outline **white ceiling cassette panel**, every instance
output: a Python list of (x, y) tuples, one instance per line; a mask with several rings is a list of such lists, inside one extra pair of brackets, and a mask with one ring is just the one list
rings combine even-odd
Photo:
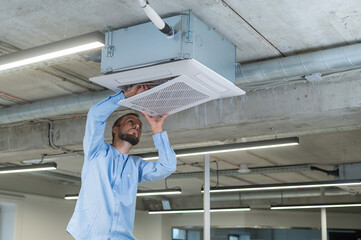
[(238, 96), (246, 93), (231, 82), (219, 74), (200, 63), (194, 59), (187, 60), (181, 60), (162, 64), (124, 71), (92, 78), (90, 80), (98, 84), (117, 92), (121, 90), (125, 90), (134, 85), (139, 84), (152, 85), (151, 89), (130, 98), (121, 101), (121, 105), (140, 111), (145, 112), (152, 116), (160, 116), (167, 113), (172, 114), (215, 99)]

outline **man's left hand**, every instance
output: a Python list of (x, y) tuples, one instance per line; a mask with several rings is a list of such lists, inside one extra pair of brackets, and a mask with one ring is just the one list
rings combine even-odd
[(124, 96), (127, 98), (129, 98), (136, 95), (149, 89), (151, 87), (148, 85), (134, 85), (132, 88), (127, 91), (124, 92)]

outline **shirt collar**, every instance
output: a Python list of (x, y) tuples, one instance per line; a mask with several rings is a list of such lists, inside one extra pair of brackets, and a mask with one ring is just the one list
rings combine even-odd
[(127, 159), (129, 154), (122, 154), (115, 148), (111, 145), (110, 145), (113, 151), (114, 155), (115, 156), (119, 159), (123, 159), (123, 160)]

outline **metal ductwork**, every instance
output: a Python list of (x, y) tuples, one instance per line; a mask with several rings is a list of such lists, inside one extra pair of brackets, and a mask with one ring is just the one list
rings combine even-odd
[[(232, 193), (212, 194), (210, 200), (213, 201), (237, 201), (250, 200), (273, 199), (291, 198), (310, 197), (318, 197), (322, 195), (320, 189), (297, 189), (299, 190), (275, 191), (271, 191), (249, 192), (234, 192)], [(333, 196), (350, 195), (347, 191), (341, 189), (335, 188), (325, 189), (325, 196)]]
[(303, 54), (264, 61), (242, 65), (242, 64), (238, 66), (236, 76), (236, 84), (242, 85), (243, 84), (249, 84), (266, 83), (273, 80), (288, 78), (305, 76), (317, 73), (325, 73), (349, 69), (357, 67), (361, 67), (361, 44), (356, 44), (352, 45), (340, 47)]
[(22, 121), (32, 120), (36, 119), (68, 114), (73, 114), (81, 112), (87, 112), (91, 106), (111, 95), (115, 93), (108, 90), (94, 93), (90, 93), (78, 95), (74, 95), (44, 100), (35, 103), (22, 105), (18, 105), (13, 107), (2, 109), (0, 111), (0, 124), (4, 124)]

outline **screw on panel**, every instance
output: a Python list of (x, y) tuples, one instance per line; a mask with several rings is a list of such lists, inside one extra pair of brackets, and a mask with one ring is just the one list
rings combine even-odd
[(185, 34), (185, 39), (186, 37), (185, 42), (188, 43), (193, 43), (192, 39), (193, 35), (191, 31), (187, 31)]
[(183, 56), (183, 58), (188, 59), (192, 58), (192, 55), (189, 53), (185, 53)]

